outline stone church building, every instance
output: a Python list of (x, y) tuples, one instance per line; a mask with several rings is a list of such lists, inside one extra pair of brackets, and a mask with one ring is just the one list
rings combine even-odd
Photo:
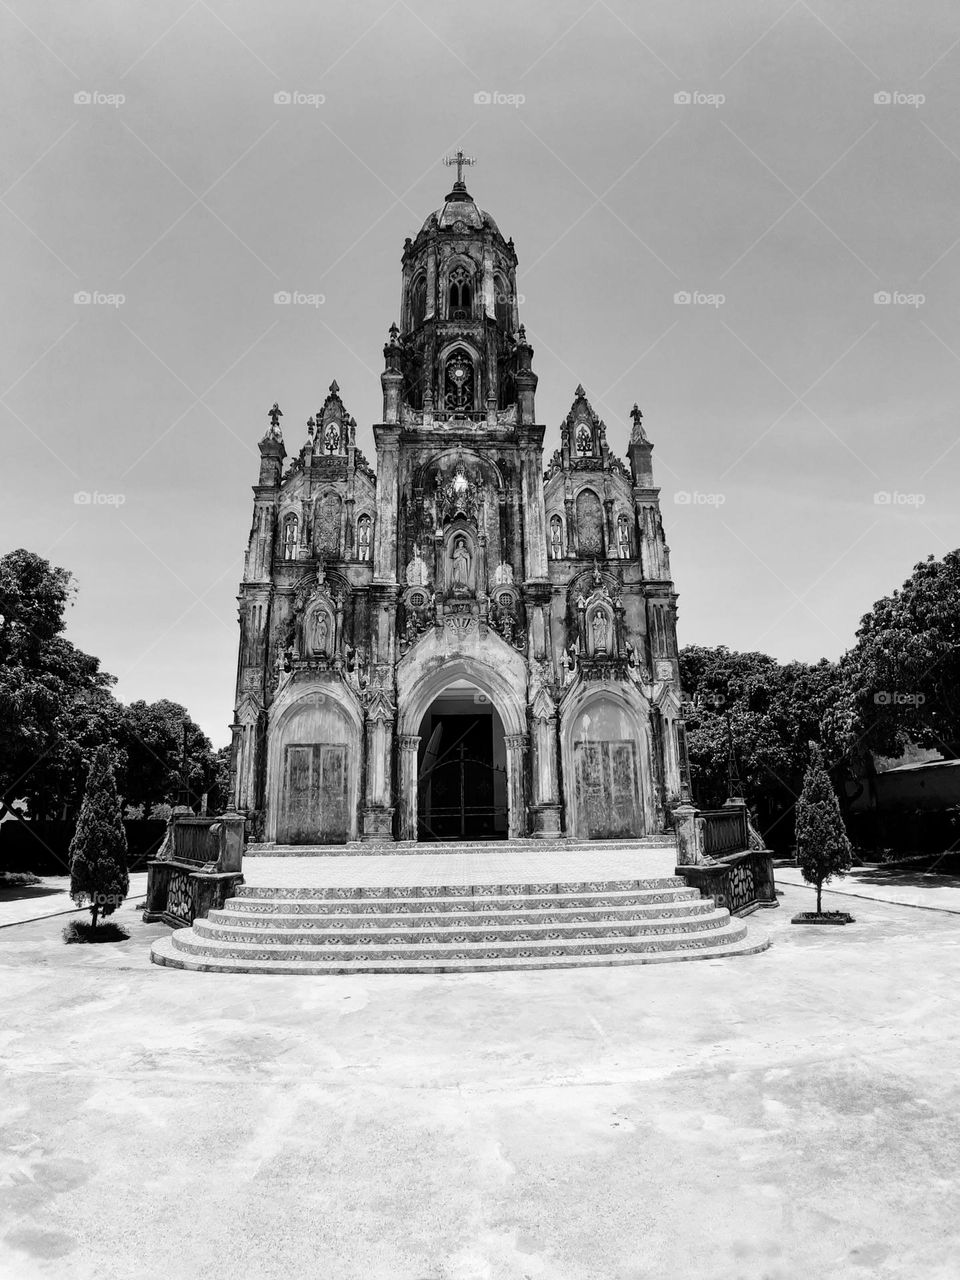
[(536, 418), (534, 358), (518, 313), (515, 246), (470, 196), (459, 173), (444, 203), (403, 247), (400, 316), (383, 351), (382, 420), (374, 424), (375, 471), (356, 444), (356, 427), (335, 381), (315, 417), (285, 440), (276, 404), (260, 446), (261, 463), (239, 603), (241, 631), (233, 738), (232, 797), (256, 840), (294, 845), (525, 837), (595, 839), (655, 834), (670, 824), (670, 809), (688, 796), (675, 629), (676, 599), (642, 414), (634, 406), (625, 462), (610, 449), (606, 429), (579, 386), (560, 430), (560, 446), (544, 461), (545, 426)]

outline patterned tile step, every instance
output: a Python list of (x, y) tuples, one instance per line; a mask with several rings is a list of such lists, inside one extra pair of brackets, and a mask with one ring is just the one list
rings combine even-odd
[(270, 898), (252, 897), (234, 897), (226, 900), (227, 911), (259, 915), (280, 912), (286, 914), (374, 915), (389, 914), (425, 914), (599, 909), (613, 907), (649, 908), (690, 904), (703, 901), (696, 889), (686, 887), (661, 890), (626, 890), (585, 894), (557, 894), (475, 897), (469, 894), (448, 898), (369, 897), (361, 898), (275, 896)]
[(430, 903), (409, 904), (400, 910), (368, 904), (362, 909), (356, 909), (360, 904), (347, 904), (342, 910), (325, 903), (286, 903), (279, 900), (257, 903), (252, 900), (209, 911), (209, 922), (251, 929), (291, 929), (301, 927), (347, 929), (383, 929), (458, 926), (578, 924), (642, 920), (659, 920), (708, 914), (714, 910), (712, 899), (699, 898), (681, 900), (654, 905), (627, 902), (581, 908), (527, 909), (526, 900), (517, 900), (517, 910), (479, 908), (473, 899), (457, 906), (438, 910)]
[(664, 920), (605, 921), (590, 923), (567, 922), (530, 925), (519, 923), (478, 926), (469, 921), (445, 927), (428, 926), (385, 929), (372, 928), (339, 930), (315, 926), (311, 919), (303, 918), (292, 930), (276, 925), (267, 929), (247, 928), (230, 921), (224, 922), (200, 918), (194, 921), (193, 932), (197, 937), (226, 943), (247, 942), (266, 945), (326, 946), (349, 947), (388, 946), (411, 943), (416, 945), (443, 944), (548, 941), (564, 942), (594, 939), (633, 938), (696, 932), (724, 928), (730, 920), (729, 913), (724, 909), (710, 913)]
[(215, 955), (194, 955), (174, 948), (176, 933), (153, 942), (151, 958), (158, 965), (194, 971), (239, 974), (330, 976), (357, 974), (397, 974), (446, 975), (542, 969), (575, 969), (587, 967), (615, 967), (732, 958), (760, 953), (770, 947), (769, 939), (758, 931), (749, 933), (739, 940), (692, 950), (618, 954), (532, 956), (506, 959), (500, 957), (456, 960), (447, 953), (435, 960), (389, 959), (347, 961), (342, 956), (330, 962), (287, 960), (262, 960)]
[(191, 954), (261, 960), (380, 960), (412, 959), (417, 960), (530, 959), (544, 956), (626, 954), (636, 952), (686, 950), (738, 941), (747, 935), (746, 924), (739, 920), (727, 922), (718, 929), (627, 938), (597, 938), (585, 940), (537, 939), (521, 942), (470, 943), (449, 941), (432, 944), (421, 942), (394, 942), (387, 938), (377, 945), (358, 947), (338, 947), (282, 944), (266, 945), (262, 942), (222, 942), (200, 937), (191, 929), (176, 931), (172, 936), (175, 950)]
[(696, 895), (679, 876), (646, 880), (584, 881), (533, 883), (391, 886), (380, 885), (331, 887), (315, 886), (269, 886), (245, 884), (237, 887), (236, 899), (296, 899), (329, 900), (358, 899), (379, 901), (388, 899), (501, 898), (557, 896), (568, 898), (572, 895), (629, 891), (647, 893), (681, 890), (688, 895)]

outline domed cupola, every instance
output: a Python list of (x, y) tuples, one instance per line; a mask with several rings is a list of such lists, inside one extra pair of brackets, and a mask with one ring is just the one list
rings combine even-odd
[(399, 333), (385, 352), (390, 377), (402, 374), (397, 407), (402, 420), (425, 424), (453, 420), (514, 423), (531, 410), (530, 396), (518, 395), (518, 383), (536, 382), (529, 366), (530, 350), (521, 339), (516, 286), (517, 260), (512, 241), (505, 241), (491, 215), (480, 209), (463, 181), (463, 167), (475, 162), (459, 153), (445, 162), (457, 165), (457, 178), (441, 207), (428, 216), (415, 239), (406, 240), (402, 259), (403, 279)]

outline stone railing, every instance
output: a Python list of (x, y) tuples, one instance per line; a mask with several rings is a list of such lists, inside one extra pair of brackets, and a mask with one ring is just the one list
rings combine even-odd
[(761, 907), (778, 907), (770, 850), (752, 847), (748, 812), (743, 801), (730, 800), (721, 810), (699, 811), (692, 805), (680, 805), (674, 811), (678, 851), (676, 873), (706, 896), (713, 897), (717, 906), (727, 908), (731, 914), (745, 915)]
[(731, 805), (719, 810), (701, 811), (700, 816), (703, 822), (703, 854), (708, 857), (718, 858), (745, 851), (749, 848), (749, 834), (746, 805)]
[(143, 916), (144, 921), (163, 921), (175, 927), (189, 926), (196, 917), (205, 917), (211, 909), (220, 908), (243, 880), (242, 869), (245, 818), (237, 813), (215, 817), (197, 817), (192, 814), (174, 811), (169, 821), (165, 840), (155, 859), (148, 862), (147, 898)]

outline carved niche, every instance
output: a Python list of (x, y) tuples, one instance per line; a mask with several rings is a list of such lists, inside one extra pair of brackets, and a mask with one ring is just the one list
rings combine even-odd
[(458, 524), (445, 540), (444, 571), (444, 587), (447, 595), (459, 598), (468, 598), (476, 596), (478, 550), (476, 538), (468, 528)]
[(322, 571), (318, 579), (305, 578), (297, 585), (294, 602), (295, 631), (297, 656), (301, 659), (326, 664), (337, 657), (343, 612), (344, 594), (342, 584), (330, 585)]

